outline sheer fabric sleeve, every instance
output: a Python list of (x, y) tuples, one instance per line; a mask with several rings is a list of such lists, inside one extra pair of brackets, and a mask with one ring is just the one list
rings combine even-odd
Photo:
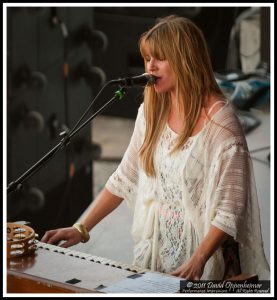
[[(217, 158), (218, 161), (216, 169), (218, 181), (214, 195), (215, 199), (214, 203), (215, 207), (214, 219), (212, 220), (212, 224), (232, 236), (237, 240), (239, 232), (242, 228), (243, 224), (246, 225), (246, 219), (249, 212), (247, 209), (251, 204), (253, 194), (251, 193), (252, 183), (251, 177), (253, 176), (250, 166), (249, 152), (239, 143), (234, 143), (225, 147)], [(244, 228), (245, 231), (248, 228)]]
[(111, 193), (117, 196), (125, 199), (130, 207), (132, 208), (134, 207), (137, 190), (138, 176), (138, 152), (142, 144), (144, 136), (144, 132), (145, 124), (143, 110), (143, 103), (139, 108), (137, 117), (135, 123), (134, 130), (130, 142), (118, 167), (114, 173), (110, 177), (107, 182), (105, 186)]
[(219, 181), (215, 193), (215, 215), (212, 224), (232, 236), (239, 242), (240, 247), (240, 260), (242, 272), (259, 275), (259, 279), (268, 279), (270, 269), (265, 255), (261, 230), (260, 213), (252, 162), (249, 153), (247, 149), (239, 144), (233, 144), (223, 151), (219, 161), (218, 175)]

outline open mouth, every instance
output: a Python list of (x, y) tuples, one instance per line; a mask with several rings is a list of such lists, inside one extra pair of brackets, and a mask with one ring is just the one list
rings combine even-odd
[(157, 84), (161, 79), (161, 77), (155, 76), (156, 78), (155, 84)]

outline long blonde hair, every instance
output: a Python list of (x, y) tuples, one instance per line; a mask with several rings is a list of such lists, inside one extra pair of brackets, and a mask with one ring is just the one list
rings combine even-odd
[[(180, 135), (172, 152), (179, 151), (186, 141), (190, 136), (195, 125), (198, 119), (206, 96), (213, 94), (222, 97), (223, 95), (215, 79), (206, 42), (201, 30), (189, 19), (182, 17), (172, 15), (162, 19), (153, 27), (142, 35), (139, 41), (140, 50), (142, 57), (145, 57), (146, 48), (150, 49), (152, 57), (166, 59), (176, 75), (177, 80), (176, 87), (177, 104), (180, 114), (183, 118), (183, 127)], [(155, 176), (155, 172), (153, 159), (158, 140), (165, 126), (170, 111), (171, 101), (168, 93), (158, 94), (155, 91), (153, 86), (145, 87), (144, 94), (144, 111), (146, 122), (146, 131), (144, 141), (139, 151), (139, 155), (143, 169), (148, 176)]]

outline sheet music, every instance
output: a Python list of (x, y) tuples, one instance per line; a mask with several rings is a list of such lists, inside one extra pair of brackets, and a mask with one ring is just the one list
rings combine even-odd
[(153, 272), (148, 272), (141, 274), (136, 274), (129, 276), (125, 279), (122, 280), (107, 287), (99, 287), (98, 290), (105, 293), (177, 293), (180, 289), (180, 278), (165, 275)]

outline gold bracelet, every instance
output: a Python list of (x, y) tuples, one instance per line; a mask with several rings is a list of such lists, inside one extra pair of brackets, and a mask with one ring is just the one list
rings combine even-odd
[(78, 231), (81, 235), (81, 241), (82, 243), (86, 243), (90, 238), (90, 237), (89, 233), (84, 225), (80, 223), (75, 223), (73, 226), (74, 228), (78, 230)]

